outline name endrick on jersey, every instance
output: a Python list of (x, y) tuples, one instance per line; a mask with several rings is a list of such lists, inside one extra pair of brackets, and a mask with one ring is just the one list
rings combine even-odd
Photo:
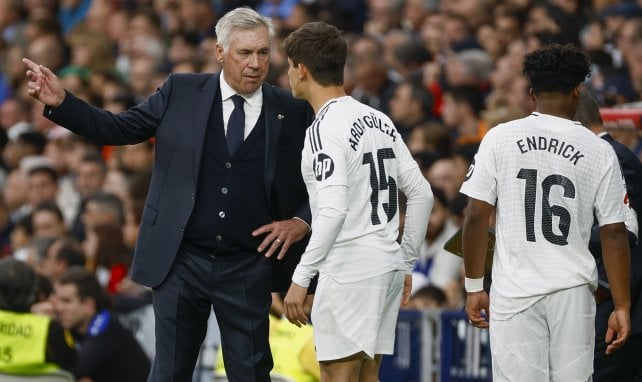
[(352, 127), (350, 132), (351, 136), (349, 140), (350, 145), (353, 150), (357, 152), (357, 147), (360, 141), (360, 139), (363, 135), (366, 128), (375, 129), (391, 137), (394, 143), (396, 142), (397, 134), (396, 129), (392, 126), (378, 118), (373, 112), (368, 115), (362, 116), (352, 123)]
[(569, 144), (564, 141), (554, 138), (542, 136), (531, 136), (520, 139), (515, 142), (519, 149), (522, 155), (532, 151), (547, 151), (567, 159), (575, 165), (577, 165), (578, 161), (585, 156), (580, 151), (571, 144)]

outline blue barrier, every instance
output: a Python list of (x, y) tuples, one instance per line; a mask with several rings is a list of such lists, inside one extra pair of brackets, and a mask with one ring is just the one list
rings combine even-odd
[(491, 367), (491, 360), (488, 331), (472, 327), (467, 321), (464, 311), (429, 311), (401, 311), (397, 322), (394, 354), (383, 357), (379, 376), (380, 382), (486, 382), (492, 380)]
[(441, 327), (440, 360), (440, 382), (484, 382), (492, 380), (491, 365), (491, 357), (488, 330), (476, 328), (469, 324), (465, 312), (461, 311), (443, 311), (440, 316)]
[(380, 382), (423, 382), (421, 375), (423, 358), (422, 345), (422, 324), (423, 314), (419, 311), (406, 311), (402, 310), (399, 314), (396, 327), (394, 355), (385, 355), (382, 359), (379, 376)]

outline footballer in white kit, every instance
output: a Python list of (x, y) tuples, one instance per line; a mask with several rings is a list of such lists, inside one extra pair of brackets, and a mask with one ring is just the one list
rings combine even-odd
[[(629, 252), (628, 233), (624, 223), (630, 214), (624, 181), (618, 160), (611, 146), (579, 123), (571, 120), (576, 113), (582, 83), (590, 73), (590, 59), (586, 52), (572, 45), (550, 44), (526, 54), (523, 71), (531, 85), (529, 92), (535, 103), (535, 112), (524, 118), (498, 125), (489, 131), (483, 139), (461, 189), (469, 198), (464, 217), (462, 240), (465, 270), (466, 312), (470, 323), (477, 327), (490, 329), (493, 381), (565, 382), (591, 380), (593, 369), (595, 302), (593, 293), (597, 285), (597, 271), (595, 261), (588, 248), (594, 218), (599, 224), (603, 259), (611, 286), (614, 308), (610, 315), (606, 334), (607, 354), (622, 346), (630, 335)], [(490, 297), (483, 288), (484, 269), (489, 222), (495, 212), (495, 240)]]
[[(585, 334), (592, 331), (595, 311), (591, 293), (597, 286), (597, 272), (594, 258), (587, 248), (594, 214), (600, 225), (623, 222), (627, 216), (626, 193), (618, 161), (611, 147), (579, 123), (546, 114), (534, 113), (528, 117), (497, 126), (489, 131), (482, 142), (460, 192), (496, 206), (496, 237), (490, 298), (491, 335), (491, 346), (497, 350), (492, 354), (496, 362), (503, 362), (502, 349), (507, 342), (520, 343), (519, 347), (526, 351), (533, 341), (550, 336), (547, 327), (541, 329), (533, 322), (528, 332), (501, 332), (501, 322), (523, 312), (554, 293), (584, 285), (588, 287), (583, 295), (572, 294), (566, 299), (559, 299), (554, 309), (567, 310), (579, 318), (558, 332), (551, 324), (551, 340), (564, 342), (551, 347), (554, 359), (567, 361), (567, 357), (576, 356), (578, 352), (568, 351), (569, 347), (580, 348), (585, 357), (580, 356), (575, 367), (579, 370), (592, 368), (593, 337)], [(583, 300), (585, 304), (576, 304), (579, 311), (575, 312), (576, 303)]]
[[(321, 109), (312, 125), (308, 129), (302, 156), (302, 174), (308, 190), (312, 214), (313, 233), (307, 248), (293, 276), (293, 282), (306, 287), (311, 278), (319, 271), (320, 277), (312, 313), (312, 322), (318, 335), (327, 326), (326, 335), (316, 336), (318, 359), (335, 359), (362, 351), (371, 357), (375, 354), (392, 354), (394, 339), (394, 329), (404, 276), (410, 273), (418, 255), (418, 249), (424, 237), (431, 205), (420, 202), (421, 209), (413, 211), (412, 204), (426, 192), (426, 183), (409, 151), (389, 118), (379, 111), (358, 102), (349, 96), (329, 100)], [(344, 293), (336, 295), (327, 292), (328, 285), (348, 285), (392, 273), (395, 293), (379, 301), (376, 293), (373, 300), (364, 295)], [(401, 244), (397, 243), (399, 228), (398, 191), (404, 192), (409, 199), (408, 215)], [(334, 315), (334, 322), (324, 314)], [(335, 332), (330, 341), (326, 336)], [(380, 288), (389, 289), (385, 283)], [(380, 317), (387, 310), (386, 316)]]
[[(346, 94), (343, 84), (347, 50), (347, 43), (341, 31), (334, 26), (323, 22), (309, 22), (290, 34), (282, 43), (288, 59), (288, 77), (293, 96), (309, 101), (317, 117), (307, 131), (302, 156), (301, 169), (309, 196), (312, 218), (311, 237), (292, 278), (292, 282), (284, 299), (284, 314), (291, 323), (301, 327), (310, 319), (308, 288), (311, 278), (319, 273), (319, 280), (312, 305), (311, 316), (322, 381), (377, 380), (382, 355), (393, 353), (396, 318), (401, 304), (406, 304), (410, 296), (412, 283), (411, 272), (426, 231), (433, 200), (430, 188), (390, 119), (382, 113), (358, 102)], [(406, 196), (405, 228), (400, 246), (397, 241), (399, 226), (398, 194), (401, 190)]]
[(594, 217), (593, 211), (600, 225), (624, 221), (629, 207), (625, 204), (626, 192), (618, 161), (611, 147), (579, 123), (546, 114), (533, 113), (528, 117), (497, 126), (489, 131), (480, 147), (466, 180), (460, 189), (462, 193), (493, 205), (498, 200), (496, 212), (496, 240), (493, 267), (492, 297), (491, 316), (498, 319), (508, 318), (530, 306), (537, 300), (549, 293), (586, 284), (593, 290), (598, 286), (595, 261), (587, 246)]

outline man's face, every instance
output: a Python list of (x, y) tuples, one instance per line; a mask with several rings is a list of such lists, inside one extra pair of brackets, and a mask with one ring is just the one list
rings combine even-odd
[(54, 280), (58, 279), (67, 268), (65, 263), (57, 259), (57, 254), (62, 246), (62, 241), (56, 241), (47, 249), (45, 257), (43, 261), (41, 270), (44, 276), (48, 277), (50, 280)]
[(86, 331), (95, 313), (94, 303), (92, 299), (88, 298), (81, 300), (78, 295), (76, 285), (72, 284), (64, 284), (56, 283), (54, 286), (54, 308), (60, 323), (66, 329), (75, 329), (83, 333)]
[(396, 122), (401, 124), (410, 123), (415, 116), (416, 103), (412, 96), (412, 90), (410, 84), (402, 84), (397, 87), (392, 98), (389, 102), (390, 117)]
[(56, 182), (52, 177), (45, 173), (36, 172), (29, 176), (29, 199), (32, 206), (36, 206), (47, 201), (54, 200), (59, 187)]
[(35, 237), (56, 237), (63, 236), (66, 232), (64, 223), (54, 212), (47, 210), (42, 210), (34, 213), (32, 219), (33, 228)]
[(103, 224), (114, 224), (113, 214), (106, 212), (99, 204), (91, 200), (87, 202), (81, 215), (81, 220), (85, 226), (88, 231), (93, 229), (97, 226)]
[(86, 198), (97, 192), (102, 188), (106, 176), (104, 169), (97, 163), (87, 161), (81, 163), (78, 168), (78, 176), (76, 179), (76, 187), (82, 198)]
[(254, 92), (260, 88), (267, 75), (269, 65), (270, 47), (270, 40), (267, 28), (261, 26), (251, 29), (240, 29), (231, 33), (229, 47), (224, 51), (222, 45), (217, 44), (216, 49), (217, 56), (222, 63), (225, 81), (237, 92), (243, 94), (249, 94)]

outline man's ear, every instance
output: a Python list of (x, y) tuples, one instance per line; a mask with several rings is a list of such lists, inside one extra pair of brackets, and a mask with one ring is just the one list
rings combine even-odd
[(529, 94), (532, 100), (535, 101), (536, 101), (536, 95), (533, 89), (534, 88), (529, 88)]
[(224, 51), (223, 46), (218, 43), (216, 43), (215, 48), (215, 53), (217, 60), (221, 63), (223, 63), (223, 53)]
[(302, 63), (298, 63), (297, 65), (299, 72), (299, 80), (303, 80), (307, 78), (310, 74), (309, 75), (309, 71), (306, 65)]
[(581, 84), (578, 84), (573, 90), (572, 94), (574, 97), (579, 99), (581, 92)]
[(86, 297), (83, 301), (82, 299), (82, 304), (84, 311), (88, 316), (92, 316), (98, 313), (97, 309), (97, 305), (95, 299), (91, 297)]

